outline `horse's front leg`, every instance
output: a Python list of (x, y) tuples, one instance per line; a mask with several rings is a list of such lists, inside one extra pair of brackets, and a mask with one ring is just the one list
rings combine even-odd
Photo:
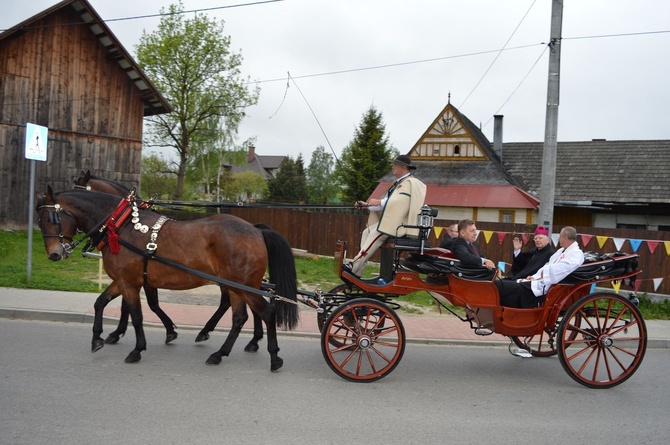
[(131, 289), (124, 292), (123, 295), (124, 300), (127, 301), (130, 312), (132, 322), (136, 335), (136, 342), (135, 349), (131, 351), (124, 361), (127, 363), (135, 363), (141, 361), (141, 351), (146, 350), (146, 340), (143, 328), (143, 318), (139, 295), (139, 289)]
[(168, 344), (179, 336), (175, 330), (175, 326), (171, 318), (159, 307), (157, 288), (151, 287), (145, 284), (144, 289), (149, 308), (160, 318), (166, 330), (166, 338), (165, 343)]
[(96, 352), (103, 347), (105, 343), (101, 337), (103, 330), (103, 311), (109, 302), (120, 294), (114, 282), (112, 282), (95, 301), (94, 306), (94, 318), (93, 329), (92, 348), (92, 352)]
[(110, 333), (107, 337), (104, 342), (107, 344), (116, 344), (125, 334), (127, 330), (128, 321), (130, 313), (127, 303), (124, 301), (122, 301), (121, 308), (121, 312), (118, 325), (116, 330)]

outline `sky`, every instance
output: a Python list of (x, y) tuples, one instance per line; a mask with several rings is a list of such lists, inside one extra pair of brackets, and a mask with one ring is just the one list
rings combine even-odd
[[(366, 111), (373, 105), (382, 115), (389, 141), (400, 153), (408, 153), (449, 101), (493, 139), (493, 115), (504, 115), (503, 142), (535, 142), (544, 141), (552, 0), (285, 0), (268, 2), (247, 0), (183, 0), (185, 11), (210, 8), (205, 14), (225, 22), (224, 32), (231, 37), (231, 50), (243, 54), (242, 75), (261, 86), (259, 103), (249, 108), (238, 135), (238, 143), (254, 137), (257, 154), (302, 156), (307, 166), (316, 147), (323, 146), (337, 157), (350, 142)], [(670, 139), (668, 74), (670, 66), (670, 3), (666, 0), (563, 0), (558, 141)], [(152, 0), (88, 0), (132, 56), (143, 32), (154, 33), (160, 18), (118, 19), (156, 14), (173, 2)], [(1, 1), (0, 30), (6, 29), (59, 2), (53, 0)]]

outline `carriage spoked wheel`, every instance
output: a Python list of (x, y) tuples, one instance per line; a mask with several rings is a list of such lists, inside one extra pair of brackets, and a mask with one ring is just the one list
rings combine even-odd
[(368, 298), (350, 300), (331, 312), (322, 330), (321, 343), (322, 353), (330, 368), (343, 378), (351, 381), (368, 382), (379, 380), (394, 370), (403, 356), (406, 342), (404, 327), (394, 310), (382, 302)]
[(360, 289), (355, 287), (351, 288), (348, 284), (343, 283), (338, 285), (327, 292), (324, 298), (325, 302), (325, 306), (322, 312), (317, 313), (317, 324), (320, 331), (323, 332), (323, 328), (328, 318), (336, 307), (340, 307), (342, 304), (355, 298), (374, 298), (374, 294), (367, 293)]
[(559, 326), (557, 347), (561, 364), (565, 370), (575, 381), (592, 388), (608, 388), (621, 384), (633, 375), (640, 365), (646, 351), (647, 333), (646, 325), (637, 306), (626, 298), (610, 292), (596, 292), (585, 296), (568, 309)]

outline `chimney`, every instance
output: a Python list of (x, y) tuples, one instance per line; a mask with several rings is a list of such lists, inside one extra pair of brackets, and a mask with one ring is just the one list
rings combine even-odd
[(493, 146), (493, 150), (498, 157), (502, 163), (503, 152), (503, 115), (494, 115), (494, 125)]
[(253, 161), (255, 157), (255, 146), (253, 145), (249, 145), (248, 151), (247, 160), (248, 163)]

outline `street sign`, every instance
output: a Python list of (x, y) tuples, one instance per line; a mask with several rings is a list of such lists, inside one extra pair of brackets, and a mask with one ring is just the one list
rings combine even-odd
[(27, 122), (26, 127), (25, 158), (33, 160), (43, 161), (47, 161), (47, 150), (48, 128)]

